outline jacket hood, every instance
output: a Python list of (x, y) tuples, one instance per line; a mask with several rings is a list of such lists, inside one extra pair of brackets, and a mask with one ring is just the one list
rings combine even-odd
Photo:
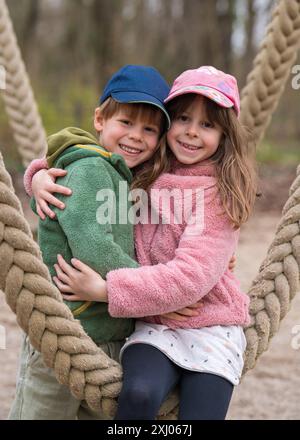
[(56, 166), (60, 168), (64, 168), (74, 161), (87, 157), (96, 156), (100, 156), (109, 163), (130, 183), (132, 180), (132, 174), (130, 170), (127, 166), (124, 159), (121, 155), (115, 154), (108, 151), (100, 145), (97, 139), (91, 134), (79, 128), (73, 127), (68, 127), (48, 137), (48, 152), (46, 157), (49, 168)]
[(54, 162), (59, 155), (69, 147), (76, 144), (85, 145), (99, 145), (97, 139), (91, 134), (79, 128), (73, 127), (68, 127), (48, 137), (47, 142), (48, 142), (48, 146), (47, 161), (50, 169), (52, 167)]

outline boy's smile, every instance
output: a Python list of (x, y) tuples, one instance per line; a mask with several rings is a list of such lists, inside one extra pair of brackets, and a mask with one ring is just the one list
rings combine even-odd
[(142, 163), (151, 158), (157, 148), (160, 134), (160, 127), (155, 124), (146, 122), (140, 118), (135, 118), (131, 117), (124, 111), (120, 110), (108, 119), (104, 119), (101, 114), (96, 111), (94, 124), (97, 131), (100, 132), (100, 144), (110, 152), (121, 155), (124, 159), (128, 167), (132, 168)]

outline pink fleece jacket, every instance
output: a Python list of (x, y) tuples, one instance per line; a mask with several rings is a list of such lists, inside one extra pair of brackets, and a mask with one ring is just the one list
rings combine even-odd
[[(204, 194), (204, 225), (201, 231), (183, 221), (179, 224), (162, 224), (162, 206), (159, 210), (159, 224), (137, 224), (135, 228), (135, 243), (138, 260), (142, 267), (134, 269), (120, 269), (109, 272), (107, 276), (107, 286), (110, 315), (116, 317), (131, 317), (142, 318), (144, 321), (166, 325), (171, 328), (196, 328), (215, 325), (245, 325), (249, 323), (249, 297), (240, 290), (239, 283), (233, 273), (228, 270), (229, 261), (237, 247), (239, 231), (234, 229), (228, 217), (223, 211), (219, 194), (217, 189), (214, 166), (206, 162), (191, 166), (186, 166), (174, 161), (171, 174), (162, 174), (151, 188), (160, 190), (177, 188), (181, 190), (201, 188)], [(188, 318), (184, 321), (177, 321), (157, 316), (164, 313), (171, 312), (195, 303), (201, 299), (203, 303), (196, 316)], [(196, 205), (195, 198), (193, 198), (193, 209)], [(155, 197), (151, 199), (157, 204)]]

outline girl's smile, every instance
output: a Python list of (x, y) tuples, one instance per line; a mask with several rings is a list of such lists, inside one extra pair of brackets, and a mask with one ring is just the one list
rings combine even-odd
[(203, 147), (199, 146), (198, 146), (187, 143), (182, 142), (178, 141), (177, 141), (180, 147), (184, 148), (188, 152), (193, 152), (197, 151)]
[(197, 95), (187, 110), (177, 116), (172, 122), (171, 127), (167, 134), (168, 145), (176, 157), (178, 161), (184, 164), (193, 164), (209, 158), (217, 151), (223, 133), (221, 127), (209, 121), (206, 115), (204, 101), (202, 96)]

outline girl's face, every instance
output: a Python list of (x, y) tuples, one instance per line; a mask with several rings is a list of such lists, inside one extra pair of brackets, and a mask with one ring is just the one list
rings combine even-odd
[(198, 94), (191, 104), (187, 109), (172, 120), (171, 126), (167, 134), (167, 139), (168, 145), (179, 162), (188, 165), (194, 164), (210, 158), (217, 151), (223, 133), (221, 127), (208, 121), (205, 110), (203, 97)]

